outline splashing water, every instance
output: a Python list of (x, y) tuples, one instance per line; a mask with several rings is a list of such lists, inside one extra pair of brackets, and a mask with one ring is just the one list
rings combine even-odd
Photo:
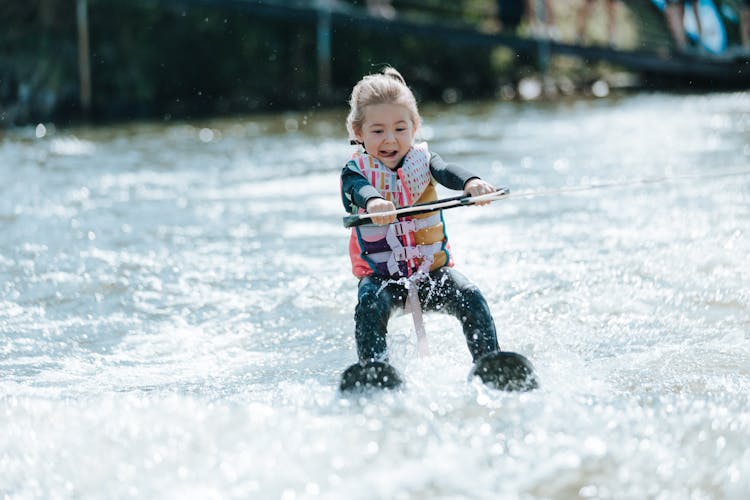
[(527, 394), (503, 394), (466, 380), (471, 361), (456, 321), (443, 316), (425, 316), (432, 357), (418, 360), (409, 316), (391, 320), (391, 359), (406, 379), (406, 390), (345, 399), (335, 391), (341, 371), (356, 359), (352, 332), (356, 283), (349, 272), (337, 176), (349, 154), (340, 114), (284, 115), (196, 124), (138, 125), (69, 130), (33, 127), (9, 132), (0, 144), (0, 278), (0, 492), (12, 498), (166, 497), (171, 498), (746, 498), (750, 490), (750, 362), (750, 242), (750, 176), (721, 176), (750, 168), (750, 94), (700, 96), (643, 95), (604, 101), (508, 104), (483, 103), (424, 109), (432, 150), (517, 193), (694, 173), (702, 178), (511, 200), (445, 213), (457, 267), (477, 283), (491, 305), (503, 348), (523, 353), (535, 363), (543, 388)]

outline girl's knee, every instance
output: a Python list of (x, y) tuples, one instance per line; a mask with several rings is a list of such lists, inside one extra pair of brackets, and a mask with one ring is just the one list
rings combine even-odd
[(471, 287), (462, 291), (460, 302), (457, 313), (459, 320), (466, 326), (472, 328), (489, 329), (494, 323), (490, 309), (488, 304), (481, 292), (477, 287)]
[(461, 290), (461, 301), (465, 308), (472, 310), (478, 308), (482, 308), (487, 307), (487, 303), (483, 295), (477, 286), (472, 285), (472, 286), (465, 288)]
[(377, 291), (366, 291), (358, 296), (358, 306), (367, 309), (372, 309), (377, 307), (383, 301), (379, 297)]

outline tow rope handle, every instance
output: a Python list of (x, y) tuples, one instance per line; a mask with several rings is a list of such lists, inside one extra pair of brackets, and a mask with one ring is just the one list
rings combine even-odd
[(487, 201), (487, 202), (496, 201), (508, 196), (511, 191), (507, 188), (497, 188), (494, 192), (474, 197), (469, 195), (463, 195), (405, 206), (395, 210), (386, 212), (353, 214), (343, 217), (343, 221), (344, 227), (348, 228), (370, 223), (370, 219), (375, 216), (379, 217), (392, 215), (399, 216), (423, 214), (437, 210), (442, 210), (464, 206), (468, 206)]

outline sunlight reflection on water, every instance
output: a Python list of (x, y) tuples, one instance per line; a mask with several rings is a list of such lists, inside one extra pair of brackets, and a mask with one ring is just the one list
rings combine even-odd
[(425, 318), (433, 357), (417, 359), (408, 315), (392, 320), (391, 355), (408, 383), (405, 391), (342, 399), (335, 391), (339, 375), (356, 358), (352, 336), (356, 281), (350, 276), (337, 175), (349, 153), (341, 113), (303, 113), (187, 124), (139, 124), (71, 130), (29, 128), (10, 132), (0, 144), (0, 226), (0, 388), (1, 491), (19, 497), (151, 496), (217, 498), (745, 498), (750, 490), (750, 414), (748, 404), (750, 344), (749, 175), (725, 175), (750, 170), (750, 95), (742, 93), (701, 96), (650, 95), (548, 104), (479, 103), (422, 109), (432, 150), (515, 192), (696, 174), (702, 177), (553, 196), (520, 198), (484, 207), (445, 212), (457, 267), (477, 282), (491, 305), (503, 347), (526, 354), (537, 365), (543, 388), (528, 394), (499, 394), (466, 379), (471, 361), (456, 323), (438, 315)]

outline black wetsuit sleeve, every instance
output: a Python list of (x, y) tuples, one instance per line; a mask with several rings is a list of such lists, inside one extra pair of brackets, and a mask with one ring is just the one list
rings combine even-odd
[(367, 179), (362, 175), (354, 162), (349, 162), (342, 171), (341, 176), (341, 190), (342, 202), (346, 211), (350, 213), (354, 212), (354, 207), (366, 208), (367, 201), (375, 197), (383, 198), (375, 187), (371, 185)]
[(455, 164), (445, 162), (437, 153), (431, 153), (430, 166), (430, 170), (433, 177), (438, 183), (449, 189), (463, 191), (466, 182), (474, 178), (479, 178), (479, 176)]

